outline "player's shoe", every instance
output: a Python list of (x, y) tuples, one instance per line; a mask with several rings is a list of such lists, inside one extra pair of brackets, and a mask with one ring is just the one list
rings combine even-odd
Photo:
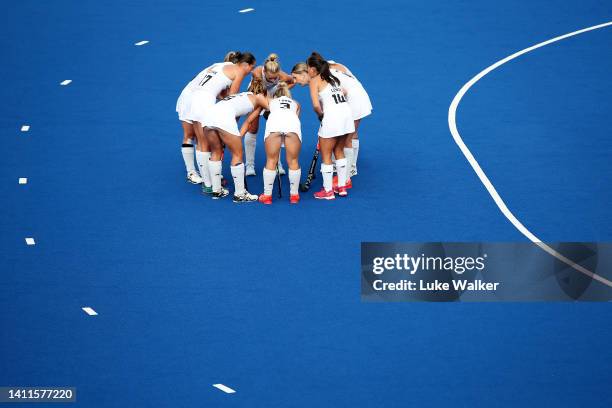
[[(337, 175), (333, 177), (332, 185), (335, 192), (338, 188), (338, 179)], [(350, 178), (349, 177), (346, 181), (345, 187), (348, 189), (351, 189), (352, 187), (352, 182)]]
[(346, 197), (348, 194), (347, 187), (338, 187), (337, 191), (335, 191), (338, 195), (338, 196), (342, 197)]
[(254, 164), (247, 164), (245, 170), (245, 175), (248, 176), (256, 176), (256, 172)]
[(297, 204), (299, 202), (300, 198), (299, 194), (290, 195), (290, 203), (293, 204)]
[(279, 175), (281, 175), (281, 176), (286, 174), (286, 172), (282, 164), (282, 162), (281, 164), (279, 160), (278, 167)]
[(272, 196), (270, 195), (261, 194), (258, 199), (258, 201), (264, 204), (268, 205), (272, 204)]
[(246, 191), (242, 194), (238, 195), (234, 194), (233, 198), (233, 202), (236, 203), (250, 202), (254, 202), (258, 201), (258, 196), (253, 194), (250, 194), (248, 191), (244, 190)]
[(203, 180), (202, 179), (197, 172), (191, 171), (187, 173), (187, 180), (189, 183), (196, 184), (201, 184)]
[(324, 187), (318, 192), (314, 193), (314, 197), (317, 199), (331, 200), (335, 199), (335, 195), (333, 190), (329, 191), (326, 191)]
[(210, 186), (208, 187), (203, 184), (202, 185), (202, 193), (206, 195), (211, 195), (213, 193), (212, 186)]
[(229, 195), (229, 190), (222, 188), (221, 190), (217, 192), (213, 192), (210, 194), (213, 200), (214, 199), (220, 199), (225, 197)]

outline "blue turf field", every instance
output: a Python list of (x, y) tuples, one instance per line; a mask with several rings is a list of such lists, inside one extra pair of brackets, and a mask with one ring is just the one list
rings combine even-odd
[[(558, 35), (612, 20), (612, 3), (595, 0), (556, 1), (313, 2), (106, 1), (23, 1), (6, 4), (0, 19), (2, 97), (0, 211), (0, 385), (76, 385), (80, 407), (518, 407), (527, 406), (608, 407), (612, 405), (610, 304), (365, 304), (360, 302), (359, 249), (360, 241), (521, 241), (526, 239), (503, 217), (451, 138), (447, 122), (448, 105), (456, 93), (474, 74), (509, 54)], [(313, 51), (348, 65), (364, 84), (373, 101), (374, 114), (362, 122), (359, 172), (349, 199), (322, 203), (305, 196), (299, 207), (280, 201), (269, 207), (208, 200), (186, 182), (180, 153), (181, 129), (173, 108), (181, 89), (202, 67), (219, 60), (230, 49), (251, 50), (260, 62), (271, 52), (277, 52), (286, 71)], [(558, 42), (506, 64), (475, 85), (458, 108), (458, 125), (464, 139), (515, 215), (538, 236), (547, 241), (611, 241), (612, 126), (612, 27)], [(315, 144), (316, 118), (309, 108), (307, 89), (297, 89), (293, 94), (303, 105), (304, 146), (301, 161), (305, 173)], [(231, 396), (210, 386), (220, 382), (238, 390)], [(82, 306), (91, 306), (100, 314), (93, 319), (82, 312)], [(254, 193), (261, 193), (261, 180), (248, 179)], [(260, 138), (257, 153), (260, 175), (264, 154)], [(25, 246), (24, 237), (35, 237), (37, 246)], [(28, 185), (17, 185), (18, 177), (28, 177)], [(26, 134), (18, 131), (25, 123), (32, 127)], [(237, 13), (248, 6), (255, 12)], [(151, 44), (134, 47), (142, 39)]]

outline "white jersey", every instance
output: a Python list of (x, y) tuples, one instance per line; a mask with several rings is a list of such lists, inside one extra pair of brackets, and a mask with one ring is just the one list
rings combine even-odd
[(330, 69), (333, 75), (338, 78), (342, 86), (347, 92), (347, 100), (352, 111), (354, 120), (358, 120), (369, 115), (372, 111), (372, 107), (370, 99), (362, 84), (347, 69), (347, 73), (341, 71), (336, 69)]
[[(346, 70), (348, 75), (349, 75), (355, 79), (357, 80), (356, 76), (347, 68), (349, 67), (344, 66)], [(328, 64), (332, 65), (336, 64), (339, 65), (343, 65), (339, 63), (331, 60), (327, 60)]]
[(214, 105), (209, 116), (209, 120), (206, 124), (207, 127), (221, 129), (233, 135), (239, 136), (239, 130), (237, 124), (237, 118), (249, 114), (254, 110), (254, 106), (249, 97), (249, 96), (254, 94), (251, 92), (243, 92), (238, 94), (232, 95), (225, 98)]
[(232, 80), (223, 73), (223, 67), (232, 63), (228, 62), (212, 64), (200, 72), (195, 78), (190, 81), (181, 94), (177, 103), (177, 110), (180, 120), (190, 122), (197, 121), (204, 126), (210, 120), (209, 115), (212, 106), (215, 104), (218, 94), (231, 85)]
[(336, 109), (340, 105), (346, 103), (346, 97), (344, 94), (344, 89), (339, 86), (332, 86), (331, 84), (327, 84), (324, 89), (319, 92), (318, 96), (324, 113), (327, 113), (328, 110), (332, 110)]
[(264, 140), (272, 133), (283, 133), (281, 134), (293, 133), (297, 134), (301, 141), (301, 125), (297, 113), (298, 106), (297, 102), (288, 97), (282, 96), (273, 99), (269, 102), (270, 114), (266, 123), (266, 126), (264, 134)]
[(235, 118), (240, 117), (246, 115), (250, 113), (254, 110), (254, 106), (249, 96), (254, 94), (251, 92), (242, 92), (242, 93), (231, 95), (219, 101), (217, 105), (224, 107), (229, 107), (235, 114)]
[(325, 88), (319, 92), (319, 98), (324, 114), (319, 131), (319, 136), (323, 138), (328, 138), (340, 136), (354, 132), (354, 125), (353, 116), (342, 87), (327, 84)]
[(269, 104), (269, 109), (271, 113), (278, 113), (291, 112), (297, 115), (297, 103), (292, 99), (288, 97), (282, 96), (277, 98), (272, 99)]
[(187, 85), (194, 91), (204, 91), (215, 96), (216, 96), (231, 85), (232, 80), (225, 75), (223, 71), (224, 67), (232, 64), (231, 62), (215, 63), (202, 71)]

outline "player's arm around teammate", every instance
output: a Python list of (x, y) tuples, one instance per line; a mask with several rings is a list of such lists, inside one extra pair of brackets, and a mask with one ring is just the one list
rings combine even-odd
[(301, 173), (298, 160), (301, 147), (301, 127), (299, 118), (300, 106), (296, 101), (292, 99), (288, 84), (281, 81), (278, 86), (269, 105), (270, 114), (266, 124), (264, 139), (267, 159), (263, 172), (264, 193), (259, 197), (259, 201), (265, 204), (272, 204), (272, 194), (281, 147), (284, 143), (289, 170), (290, 192), (290, 202), (296, 205), (299, 201), (299, 194), (298, 190)]
[[(258, 79), (262, 82), (268, 97), (272, 97), (281, 81), (287, 83), (290, 88), (294, 86), (293, 78), (282, 70), (280, 64), (279, 59), (277, 54), (273, 53), (268, 56), (263, 65), (255, 68), (251, 74), (253, 79)], [(256, 136), (259, 129), (259, 117), (256, 117), (251, 123), (245, 137), (246, 175), (251, 176), (256, 175), (255, 164)], [(281, 166), (281, 173), (284, 174), (284, 171)]]
[(212, 198), (217, 199), (227, 196), (229, 192), (221, 186), (222, 162), (223, 144), (231, 151), (231, 171), (235, 188), (233, 201), (237, 203), (257, 201), (258, 196), (251, 194), (246, 190), (244, 180), (245, 174), (243, 160), (242, 135), (239, 130), (236, 118), (250, 114), (254, 115), (259, 113), (262, 108), (267, 109), (269, 105), (264, 93), (265, 91), (260, 81), (254, 80), (249, 87), (249, 91), (229, 96), (215, 105), (211, 113), (211, 118), (206, 127), (206, 135), (211, 151), (211, 158), (208, 163), (212, 184)]
[(322, 158), (321, 171), (323, 178), (323, 188), (313, 196), (318, 199), (325, 199), (330, 200), (335, 198), (334, 189), (332, 185), (333, 172), (332, 151), (336, 158), (336, 167), (338, 175), (338, 185), (336, 191), (340, 197), (349, 195), (346, 188), (347, 174), (347, 161), (344, 155), (344, 146), (348, 135), (354, 132), (354, 124), (350, 108), (346, 102), (345, 90), (341, 88), (339, 79), (331, 73), (329, 65), (325, 60), (318, 58), (318, 54), (314, 53), (307, 59), (310, 93), (314, 110), (321, 121), (321, 125), (318, 132), (320, 149)]

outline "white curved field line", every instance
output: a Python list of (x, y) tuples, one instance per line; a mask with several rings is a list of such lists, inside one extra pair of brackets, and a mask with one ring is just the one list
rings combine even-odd
[(582, 273), (606, 285), (612, 287), (612, 281), (607, 279), (588, 270), (562, 255), (549, 246), (544, 243), (525, 227), (512, 213), (508, 208), (468, 148), (463, 141), (457, 128), (456, 119), (456, 112), (459, 104), (469, 89), (485, 76), (494, 70), (508, 62), (530, 52), (545, 46), (580, 34), (610, 26), (612, 26), (612, 21), (596, 25), (553, 38), (517, 52), (499, 61), (485, 69), (475, 76), (461, 88), (454, 98), (449, 108), (448, 117), (448, 122), (451, 133), (455, 141), (498, 207), (507, 219), (526, 237), (545, 251), (556, 258)]

